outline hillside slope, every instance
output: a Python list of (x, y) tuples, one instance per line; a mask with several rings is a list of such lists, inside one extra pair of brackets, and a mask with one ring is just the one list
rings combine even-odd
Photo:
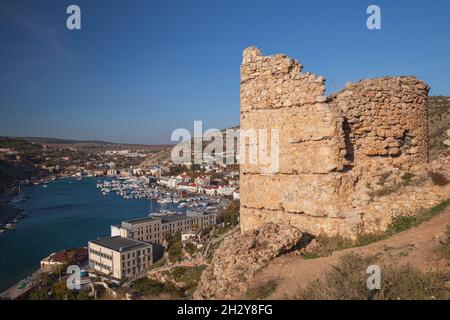
[(429, 99), (429, 118), (428, 122), (429, 128), (430, 159), (433, 160), (435, 159), (447, 149), (443, 143), (444, 140), (448, 138), (445, 133), (446, 130), (450, 129), (450, 97), (440, 96), (430, 96)]
[[(258, 273), (251, 285), (256, 286), (272, 281), (277, 283), (276, 289), (270, 294), (269, 299), (283, 299), (296, 297), (302, 289), (306, 288), (310, 283), (319, 280), (324, 280), (325, 275), (337, 265), (342, 257), (351, 254), (357, 254), (377, 257), (377, 264), (395, 264), (395, 266), (410, 266), (424, 272), (440, 270), (449, 273), (450, 269), (449, 260), (437, 253), (438, 248), (449, 245), (447, 229), (450, 224), (450, 208), (447, 208), (444, 212), (431, 220), (413, 228), (386, 239), (366, 246), (353, 248), (335, 252), (331, 256), (313, 259), (306, 259), (302, 256), (293, 254), (279, 257), (270, 262), (268, 266)], [(241, 295), (237, 298), (246, 298)]]

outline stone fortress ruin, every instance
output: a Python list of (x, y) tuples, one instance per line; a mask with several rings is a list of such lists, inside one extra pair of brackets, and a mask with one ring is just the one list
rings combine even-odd
[[(397, 203), (391, 199), (374, 199), (373, 181), (378, 178), (384, 168), (401, 168), (407, 170), (415, 166), (426, 165), (428, 161), (428, 85), (412, 76), (375, 78), (347, 84), (343, 90), (328, 97), (325, 96), (325, 78), (301, 71), (303, 67), (298, 61), (281, 54), (264, 57), (256, 47), (250, 47), (244, 50), (241, 68), (241, 98), (240, 117), (241, 129), (279, 129), (279, 169), (277, 173), (267, 175), (261, 174), (261, 166), (257, 164), (241, 164), (241, 230), (245, 231), (257, 228), (266, 222), (286, 223), (313, 234), (341, 235), (355, 238), (356, 234), (384, 230), (391, 220)], [(399, 196), (398, 201), (409, 202)]]

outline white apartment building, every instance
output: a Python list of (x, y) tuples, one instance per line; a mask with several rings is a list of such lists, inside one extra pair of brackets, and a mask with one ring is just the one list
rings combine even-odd
[(216, 213), (214, 212), (207, 213), (203, 211), (192, 210), (188, 210), (186, 214), (170, 215), (159, 218), (149, 217), (124, 221), (119, 226), (111, 226), (111, 236), (117, 236), (135, 239), (141, 241), (158, 244), (163, 244), (164, 236), (169, 235), (173, 235), (179, 232), (194, 230), (201, 230), (216, 224)]
[(153, 262), (152, 253), (152, 245), (144, 242), (118, 236), (106, 238), (88, 242), (89, 265), (94, 271), (114, 279), (120, 280), (132, 277), (147, 269)]
[(232, 196), (234, 191), (236, 190), (236, 187), (224, 186), (219, 186), (217, 190), (217, 195), (222, 196)]

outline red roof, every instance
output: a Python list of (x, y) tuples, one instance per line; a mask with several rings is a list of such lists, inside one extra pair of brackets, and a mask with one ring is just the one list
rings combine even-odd
[[(80, 259), (84, 259), (88, 254), (88, 250), (85, 248), (77, 248), (73, 249), (66, 249), (58, 252), (51, 255), (49, 260), (55, 262), (60, 262), (60, 263), (76, 261)], [(72, 260), (73, 261), (68, 261), (68, 260)]]
[(217, 188), (219, 187), (215, 186), (209, 185), (211, 186), (204, 186), (201, 188), (206, 189), (219, 189)]

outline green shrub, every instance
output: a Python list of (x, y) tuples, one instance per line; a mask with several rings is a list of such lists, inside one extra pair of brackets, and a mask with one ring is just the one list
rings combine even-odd
[(181, 234), (182, 233), (178, 232), (175, 235), (171, 236), (166, 236), (166, 240), (168, 244), (167, 249), (168, 257), (171, 262), (175, 262), (181, 260), (182, 256), (182, 249), (183, 247), (181, 239)]
[(47, 290), (43, 289), (38, 289), (31, 293), (30, 298), (32, 300), (48, 300), (49, 298)]
[(156, 296), (165, 292), (165, 285), (162, 283), (156, 280), (147, 278), (136, 279), (132, 284), (130, 288), (134, 291), (138, 293), (147, 295)]
[(248, 288), (248, 289), (246, 293), (246, 297), (250, 300), (260, 300), (265, 299), (271, 295), (276, 289), (278, 285), (276, 281), (272, 280), (270, 280), (262, 284), (259, 284), (253, 287)]
[(307, 253), (302, 253), (301, 256), (305, 259), (315, 259), (320, 257), (319, 253), (315, 252), (305, 252)]
[(392, 235), (406, 230), (410, 228), (421, 224), (422, 223), (430, 220), (437, 215), (443, 212), (450, 204), (450, 199), (448, 199), (443, 201), (437, 205), (416, 215), (417, 216), (409, 215), (401, 215), (394, 218), (388, 228), (386, 232), (387, 235)]
[(182, 288), (179, 289), (183, 297), (187, 298), (191, 297), (197, 286), (200, 280), (201, 275), (206, 266), (202, 265), (201, 266), (187, 267), (176, 267), (172, 269), (171, 275), (174, 281), (180, 284), (182, 284)]
[(342, 250), (353, 246), (355, 244), (354, 243), (351, 239), (345, 238), (339, 235), (333, 236), (320, 235), (317, 237), (317, 241), (320, 245), (320, 248), (317, 253), (320, 256), (326, 256), (330, 254), (334, 251)]
[(238, 200), (233, 200), (230, 204), (222, 213), (225, 225), (229, 224), (234, 226), (238, 224), (239, 223), (240, 205)]
[(387, 238), (393, 235), (406, 230), (412, 227), (419, 225), (424, 222), (428, 221), (445, 210), (450, 204), (450, 199), (447, 199), (435, 206), (417, 215), (400, 215), (394, 218), (393, 219), (385, 232), (359, 234), (355, 241), (343, 237), (339, 235), (333, 236), (320, 235), (316, 239), (320, 246), (316, 251), (301, 254), (306, 259), (314, 259), (316, 258), (330, 255), (332, 252), (341, 250), (352, 247), (364, 246)]
[(398, 216), (393, 218), (392, 222), (389, 225), (386, 232), (390, 235), (396, 234), (406, 230), (412, 227), (417, 225), (417, 217), (416, 217), (412, 215), (400, 215)]
[(401, 179), (405, 181), (407, 183), (409, 183), (415, 176), (414, 174), (410, 172), (407, 172), (401, 176)]
[(189, 253), (191, 255), (195, 254), (197, 250), (197, 248), (195, 244), (191, 243), (186, 243), (185, 246), (185, 251)]
[(424, 219), (430, 219), (435, 216), (441, 213), (449, 206), (450, 206), (450, 199), (448, 199), (443, 201), (437, 205), (431, 208), (426, 212), (424, 214)]
[(65, 280), (61, 280), (53, 286), (52, 293), (53, 298), (57, 300), (73, 300), (74, 296), (72, 291), (68, 288)]
[(380, 233), (370, 233), (362, 234), (358, 235), (356, 240), (355, 242), (355, 246), (364, 246), (375, 242), (380, 241), (386, 238), (388, 236), (384, 233)]
[(77, 295), (77, 297), (76, 295), (77, 300), (88, 300), (89, 298), (89, 290), (80, 290)]

